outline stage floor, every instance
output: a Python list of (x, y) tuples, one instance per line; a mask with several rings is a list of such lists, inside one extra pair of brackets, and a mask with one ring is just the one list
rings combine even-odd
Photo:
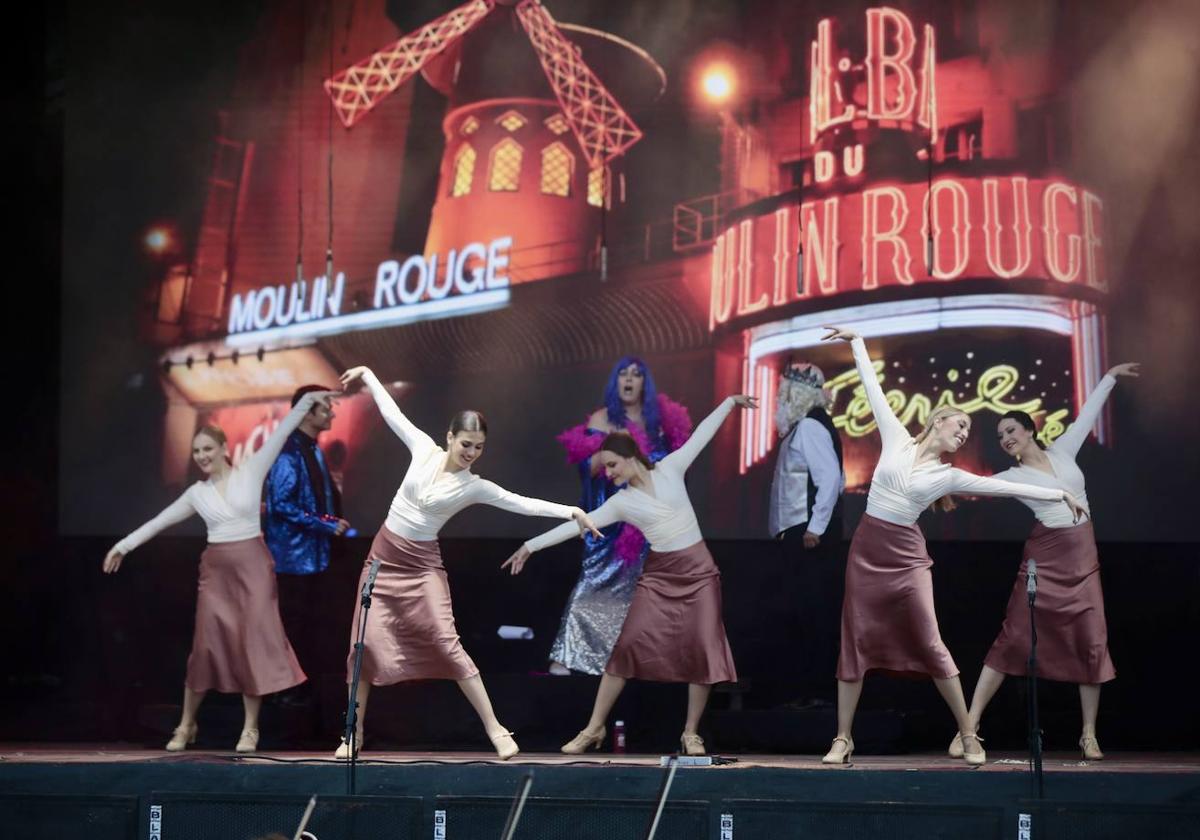
[[(206, 763), (235, 763), (245, 767), (291, 765), (345, 767), (345, 762), (332, 759), (332, 752), (265, 751), (247, 755), (231, 751), (189, 750), (178, 753), (133, 748), (109, 744), (76, 744), (69, 747), (40, 744), (0, 744), (0, 761), (9, 766), (20, 764), (78, 764), (145, 763), (168, 764)], [(1028, 773), (1030, 765), (1022, 753), (990, 753), (986, 764), (976, 768), (942, 754), (919, 754), (900, 756), (854, 756), (852, 763), (844, 767), (823, 765), (817, 755), (790, 756), (719, 754), (731, 762), (700, 769), (715, 770), (759, 769), (839, 772), (844, 770), (906, 772)], [(504, 763), (489, 752), (363, 751), (358, 760), (359, 768), (431, 764), (454, 765), (656, 768), (660, 766), (660, 755), (594, 753), (569, 757), (560, 753), (523, 753)], [(1121, 774), (1135, 773), (1200, 774), (1200, 753), (1109, 753), (1103, 761), (1089, 762), (1075, 754), (1054, 752), (1043, 756), (1044, 773), (1088, 773)]]

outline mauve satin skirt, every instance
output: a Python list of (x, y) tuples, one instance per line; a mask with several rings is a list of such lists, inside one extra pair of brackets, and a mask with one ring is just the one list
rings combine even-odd
[(455, 625), (448, 582), (437, 541), (413, 541), (397, 535), (384, 526), (376, 535), (359, 579), (347, 664), (347, 680), (352, 676), (354, 651), (362, 610), (360, 594), (372, 561), (377, 557), (382, 561), (375, 584), (364, 637), (365, 645), (362, 678), (374, 685), (387, 685), (410, 680), (433, 679), (463, 680), (478, 674), (478, 669), (462, 647)]
[(898, 525), (864, 514), (854, 534), (848, 555), (842, 616), (841, 645), (836, 678), (845, 681), (860, 681), (868, 671), (880, 670), (901, 674), (918, 674), (941, 678), (952, 677), (960, 673), (941, 638), (934, 610), (931, 572), (932, 561), (927, 551), (924, 536), (917, 525)]
[(1031, 557), (1036, 561), (1037, 581), (1035, 616), (1038, 641), (1037, 672), (1039, 677), (1073, 683), (1096, 684), (1114, 679), (1116, 673), (1107, 647), (1107, 631), (1097, 551), (1092, 524), (1087, 521), (1067, 528), (1048, 528), (1038, 522), (1024, 547), (1022, 563), (1010, 597), (1003, 626), (985, 660), (987, 665), (1005, 674), (1026, 675), (1030, 643), (1030, 621), (1025, 575), (1028, 561)]
[(648, 553), (626, 618), (605, 671), (616, 676), (652, 681), (709, 684), (738, 680), (723, 622), (720, 575), (706, 544), (702, 541), (679, 551)]
[(201, 557), (193, 646), (187, 662), (186, 687), (197, 692), (210, 690), (251, 695), (267, 695), (303, 683), (306, 678), (287, 639), (280, 616), (274, 562), (262, 538), (255, 538), (228, 543), (209, 543)]

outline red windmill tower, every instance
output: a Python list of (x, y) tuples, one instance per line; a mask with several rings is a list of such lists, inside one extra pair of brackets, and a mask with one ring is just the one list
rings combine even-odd
[(623, 95), (655, 98), (665, 86), (664, 72), (644, 51), (610, 34), (556, 22), (538, 0), (471, 0), (326, 80), (325, 87), (343, 124), (350, 129), (418, 71), (450, 101), (443, 123), (445, 147), (426, 246), (426, 255), (510, 235), (513, 239), (510, 276), (513, 283), (572, 273), (584, 269), (599, 240), (602, 206), (607, 207), (624, 192), (610, 187), (620, 182), (619, 159), (643, 134), (583, 56), (617, 79)]

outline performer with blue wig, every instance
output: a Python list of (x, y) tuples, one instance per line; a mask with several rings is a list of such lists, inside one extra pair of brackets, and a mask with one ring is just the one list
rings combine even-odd
[[(602, 537), (585, 536), (580, 576), (568, 599), (559, 630), (550, 652), (550, 673), (566, 675), (572, 670), (597, 675), (602, 673), (625, 620), (649, 548), (642, 533), (632, 524), (618, 522), (602, 530)], [(684, 444), (692, 432), (692, 423), (686, 408), (658, 392), (647, 364), (639, 358), (625, 355), (613, 368), (605, 388), (604, 405), (591, 414), (584, 423), (562, 432), (556, 439), (566, 448), (568, 461), (579, 469), (582, 487), (581, 507), (590, 512), (604, 503), (617, 489), (606, 477), (603, 468), (594, 457), (609, 432), (628, 432), (653, 464)]]

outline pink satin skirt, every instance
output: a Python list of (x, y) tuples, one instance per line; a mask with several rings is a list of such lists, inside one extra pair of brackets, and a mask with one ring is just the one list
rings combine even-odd
[(864, 513), (852, 540), (847, 563), (837, 678), (844, 681), (859, 681), (870, 671), (879, 670), (901, 674), (927, 675), (938, 678), (951, 678), (960, 673), (941, 638), (934, 609), (930, 559), (923, 534), (917, 525), (897, 525)]
[(1096, 684), (1114, 679), (1116, 674), (1107, 646), (1107, 631), (1097, 551), (1092, 523), (1087, 521), (1068, 528), (1048, 528), (1038, 522), (1024, 547), (1022, 563), (1009, 600), (1005, 619), (1000, 632), (985, 659), (986, 665), (1008, 675), (1026, 675), (1030, 644), (1030, 621), (1025, 573), (1029, 558), (1036, 560), (1037, 584), (1035, 616), (1038, 641), (1037, 672), (1039, 677), (1073, 683)]
[(372, 561), (378, 557), (382, 562), (376, 579), (364, 636), (365, 644), (362, 678), (374, 685), (388, 685), (404, 681), (428, 679), (462, 680), (478, 674), (478, 669), (463, 648), (456, 629), (447, 578), (437, 541), (413, 541), (397, 535), (384, 526), (376, 535), (359, 579), (347, 666), (347, 680), (353, 674), (354, 642), (357, 636), (362, 610), (360, 594)]
[(669, 552), (649, 551), (626, 618), (605, 671), (616, 676), (651, 681), (708, 684), (737, 680), (736, 671), (723, 624), (720, 574), (705, 543), (701, 541), (681, 550)]
[(193, 646), (187, 662), (186, 687), (197, 692), (212, 690), (256, 696), (278, 692), (304, 682), (306, 678), (287, 639), (280, 616), (274, 562), (262, 538), (255, 538), (229, 543), (209, 543), (201, 557)]

